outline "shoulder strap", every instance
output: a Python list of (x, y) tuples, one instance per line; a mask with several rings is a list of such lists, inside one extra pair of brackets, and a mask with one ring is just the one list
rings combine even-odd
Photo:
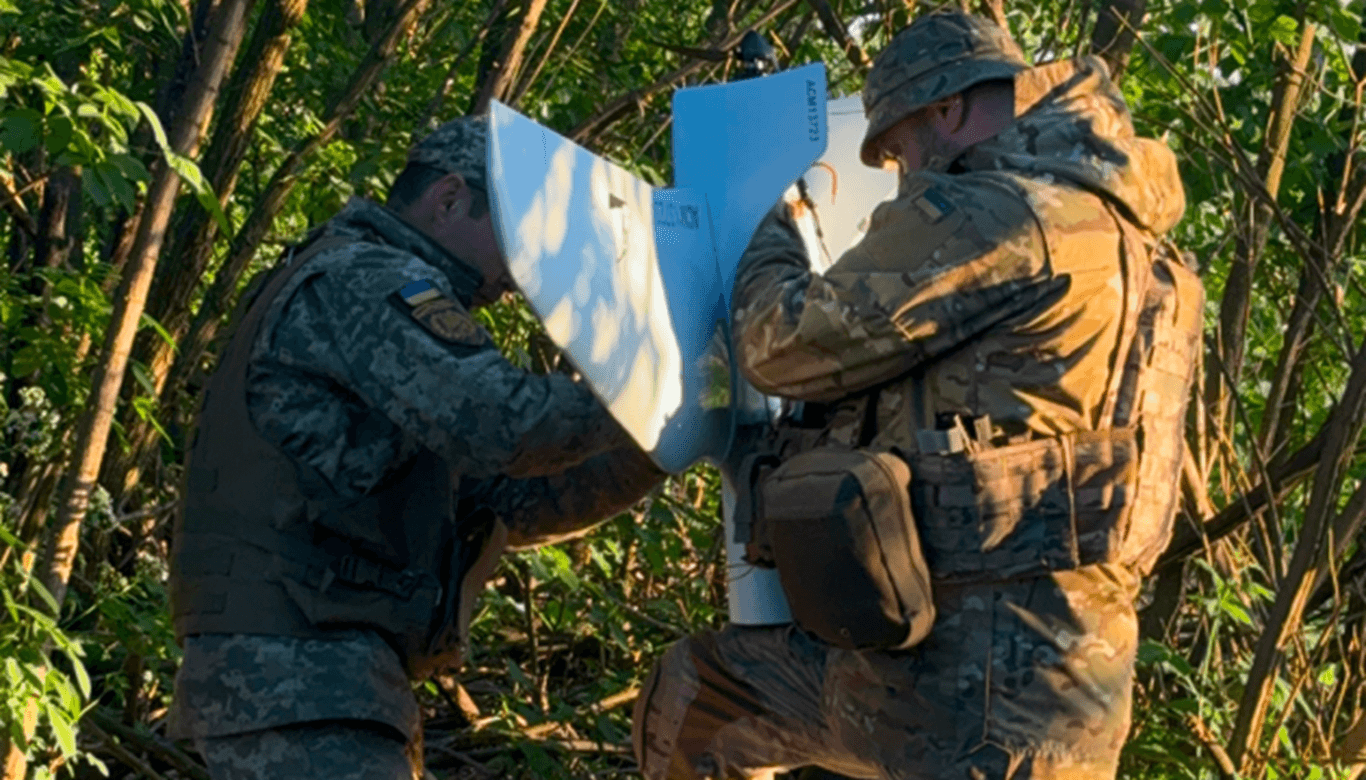
[(1141, 311), (1151, 275), (1151, 254), (1138, 236), (1138, 230), (1124, 219), (1108, 199), (1102, 199), (1120, 233), (1119, 252), (1124, 289), (1122, 318), (1114, 352), (1111, 358), (1111, 367), (1097, 428), (1114, 428), (1119, 395), (1130, 367), (1129, 357), (1139, 328)]

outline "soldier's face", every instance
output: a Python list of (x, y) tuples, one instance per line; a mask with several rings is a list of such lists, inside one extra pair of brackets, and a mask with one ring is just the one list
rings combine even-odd
[(886, 131), (880, 140), (880, 144), (884, 159), (895, 164), (899, 171), (904, 174), (935, 167), (945, 151), (945, 139), (937, 132), (938, 126), (932, 114), (922, 109), (908, 116)]
[(895, 163), (902, 174), (923, 170), (945, 170), (953, 158), (966, 147), (960, 138), (964, 126), (965, 112), (964, 102), (961, 94), (954, 94), (910, 114), (887, 130), (878, 141), (884, 159)]
[(471, 206), (475, 198), (473, 188), (458, 174), (451, 174), (433, 184), (413, 208), (414, 214), (406, 217), (446, 250), (478, 269), (484, 278), (484, 283), (475, 295), (475, 305), (482, 305), (496, 300), (505, 292), (512, 289), (511, 278), (493, 225), (491, 212), (486, 208), (478, 217), (471, 217)]
[(474, 221), (465, 253), (470, 261), (477, 266), (484, 278), (484, 283), (475, 295), (474, 305), (478, 306), (497, 301), (504, 293), (513, 289), (510, 272), (498, 242), (490, 213), (486, 211), (480, 219)]

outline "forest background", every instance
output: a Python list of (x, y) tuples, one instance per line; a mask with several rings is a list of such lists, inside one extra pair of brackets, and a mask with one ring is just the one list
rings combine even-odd
[[(184, 439), (228, 312), (247, 280), (353, 196), (382, 197), (415, 134), (499, 99), (661, 186), (669, 182), (669, 93), (679, 86), (726, 80), (738, 67), (731, 53), (749, 28), (770, 39), (783, 66), (825, 60), (832, 94), (857, 94), (873, 54), (910, 19), (939, 5), (911, 0), (333, 0), (0, 0), (0, 596), (0, 748), (6, 777), (207, 777), (189, 747), (164, 738), (164, 717), (178, 656), (166, 611), (166, 560)], [(1366, 195), (1362, 100), (1366, 62), (1363, 0), (976, 0), (960, 4), (1006, 24), (1036, 61), (1094, 51), (1111, 63), (1143, 134), (1164, 136), (1179, 154), (1190, 206), (1175, 238), (1198, 262), (1208, 290), (1205, 349), (1191, 415), (1178, 532), (1144, 591), (1138, 691), (1124, 778), (1358, 778), (1366, 762), (1366, 480), (1362, 430), (1366, 401), (1366, 299), (1361, 211)], [(465, 669), (421, 682), (428, 765), (438, 777), (629, 777), (629, 705), (652, 661), (675, 639), (725, 619), (718, 474), (703, 465), (670, 480), (653, 498), (575, 543), (506, 557), (484, 599)], [(515, 361), (541, 372), (559, 362), (531, 315), (514, 301), (483, 312), (484, 323)]]

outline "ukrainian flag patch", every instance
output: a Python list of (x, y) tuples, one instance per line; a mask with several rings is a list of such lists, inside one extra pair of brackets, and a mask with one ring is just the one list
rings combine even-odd
[(954, 210), (952, 202), (933, 187), (924, 191), (921, 195), (913, 201), (931, 223), (935, 223)]
[(430, 280), (419, 280), (406, 285), (398, 291), (398, 295), (409, 308), (409, 315), (432, 335), (445, 342), (467, 346), (481, 346), (486, 343), (485, 334), (460, 304), (444, 295)]
[(430, 280), (423, 279), (408, 284), (399, 290), (399, 294), (408, 305), (414, 307), (431, 300), (442, 297), (442, 293), (436, 288)]

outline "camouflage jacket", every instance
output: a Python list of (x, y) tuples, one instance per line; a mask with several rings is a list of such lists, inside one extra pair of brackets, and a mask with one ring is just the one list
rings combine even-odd
[(1173, 153), (1159, 141), (1136, 137), (1124, 102), (1099, 59), (1083, 58), (1039, 66), (1016, 76), (1016, 121), (999, 135), (969, 149), (944, 172), (912, 172), (901, 180), (898, 197), (873, 211), (867, 235), (822, 275), (812, 273), (800, 238), (785, 208), (777, 208), (760, 225), (740, 263), (732, 299), (738, 360), (745, 377), (763, 392), (795, 399), (836, 404), (867, 388), (881, 387), (874, 445), (916, 452), (915, 431), (934, 427), (936, 415), (990, 416), (996, 435), (1017, 439), (1096, 429), (1109, 380), (1122, 366), (1116, 343), (1124, 297), (1120, 219), (1138, 227), (1150, 240), (1173, 227), (1184, 211), (1184, 197)]
[[(636, 501), (663, 476), (584, 386), (561, 374), (537, 376), (511, 365), (467, 314), (480, 275), (380, 205), (355, 199), (313, 236), (345, 239), (307, 259), (269, 304), (247, 371), (247, 409), (261, 436), (297, 463), (306, 465), (342, 497), (360, 497), (382, 485), (422, 447), (439, 454), (458, 479), (456, 504), (490, 506), (508, 528), (509, 546), (524, 547), (574, 536)], [(397, 654), (373, 631), (344, 631), (331, 638), (211, 634), (187, 636), (171, 719), (171, 733), (178, 736), (218, 736), (312, 720), (359, 719), (385, 723), (412, 739), (421, 724)], [(458, 304), (441, 322), (425, 319), (411, 302), (414, 282)]]
[(460, 476), (460, 498), (491, 505), (508, 527), (511, 546), (525, 547), (567, 538), (636, 501), (661, 475), (585, 386), (562, 374), (534, 375), (507, 362), (484, 331), (467, 319), (456, 340), (435, 337), (400, 298), (402, 288), (425, 281), (466, 309), (481, 281), (479, 274), (381, 206), (357, 198), (310, 238), (340, 236), (354, 241), (312, 257), (271, 304), (248, 374), (248, 406), (261, 435), (295, 460), (311, 466), (342, 496), (366, 495), (420, 446), (436, 451)]

